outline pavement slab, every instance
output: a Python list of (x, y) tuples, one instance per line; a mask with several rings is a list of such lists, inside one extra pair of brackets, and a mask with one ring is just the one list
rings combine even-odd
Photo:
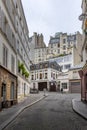
[(82, 99), (73, 99), (72, 102), (72, 106), (74, 111), (87, 120), (87, 103), (82, 101), (80, 100)]

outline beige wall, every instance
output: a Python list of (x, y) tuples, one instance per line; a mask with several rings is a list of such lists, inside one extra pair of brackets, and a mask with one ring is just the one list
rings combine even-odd
[(78, 74), (79, 69), (74, 69), (76, 70), (70, 70), (69, 73), (69, 79), (80, 79), (79, 72)]

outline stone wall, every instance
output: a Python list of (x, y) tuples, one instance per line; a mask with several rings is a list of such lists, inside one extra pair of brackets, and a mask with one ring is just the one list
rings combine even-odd
[[(7, 102), (8, 100), (9, 104), (10, 104), (14, 104), (15, 101), (16, 103), (17, 101), (17, 77), (6, 69), (0, 65), (0, 107), (2, 107), (1, 103), (2, 105), (2, 102)], [(5, 94), (1, 94), (3, 93), (2, 89), (3, 83), (5, 85), (6, 89)], [(11, 91), (12, 84), (13, 82), (14, 86), (14, 89)], [(11, 92), (14, 92), (13, 93), (13, 95), (14, 95), (12, 99), (11, 94), (12, 96)], [(13, 102), (13, 103), (12, 103), (12, 100)], [(5, 96), (2, 96), (3, 95)]]

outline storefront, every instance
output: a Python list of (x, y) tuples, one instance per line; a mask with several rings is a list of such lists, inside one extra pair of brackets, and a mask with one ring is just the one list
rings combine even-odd
[(8, 70), (4, 68), (4, 67), (0, 65), (0, 109), (7, 108), (17, 103), (17, 76), (13, 74)]

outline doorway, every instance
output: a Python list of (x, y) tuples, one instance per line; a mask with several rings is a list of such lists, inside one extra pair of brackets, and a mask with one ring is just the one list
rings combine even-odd
[(47, 82), (42, 82), (38, 83), (38, 90), (43, 91), (45, 87), (46, 90), (47, 88)]

